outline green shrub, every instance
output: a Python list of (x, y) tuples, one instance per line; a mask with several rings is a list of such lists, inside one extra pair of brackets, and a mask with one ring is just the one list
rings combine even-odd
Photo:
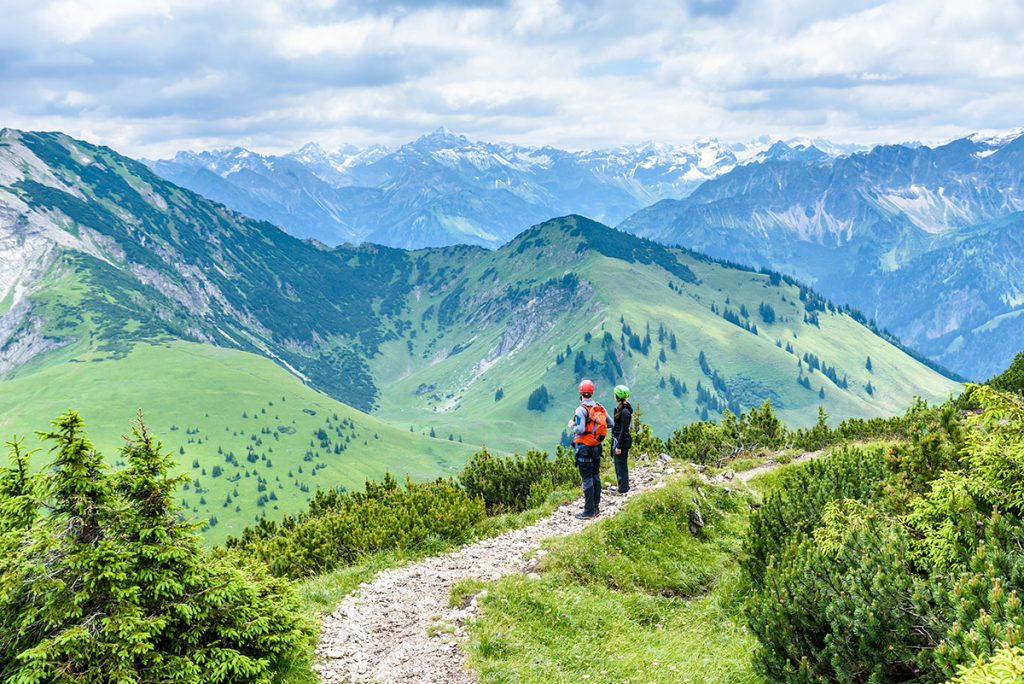
[(964, 458), (971, 474), (974, 493), (985, 501), (1004, 509), (1024, 514), (1024, 397), (1014, 393), (1004, 393), (985, 386), (970, 386), (967, 393), (970, 399), (979, 403), (983, 409), (983, 413), (970, 419), (971, 430), (966, 435), (966, 453)]
[(894, 485), (903, 490), (905, 496), (917, 495), (927, 490), (930, 483), (946, 471), (957, 467), (965, 444), (965, 432), (957, 413), (952, 406), (947, 405), (938, 409), (909, 413), (904, 417), (905, 437), (890, 449), (890, 468), (894, 477)]
[(780, 557), (785, 547), (810, 536), (820, 523), (826, 504), (845, 499), (871, 501), (882, 494), (881, 484), (887, 472), (884, 451), (879, 448), (865, 449), (845, 447), (826, 457), (808, 462), (783, 474), (777, 486), (761, 508), (752, 516), (744, 550), (743, 566), (757, 587), (763, 583), (768, 564), (772, 559)]
[(988, 660), (979, 662), (972, 666), (963, 668), (950, 684), (1006, 684), (1012, 682), (1024, 681), (1024, 650), (1018, 647), (1002, 647)]
[(834, 441), (835, 437), (827, 423), (828, 416), (823, 407), (819, 406), (816, 423), (811, 429), (798, 429), (792, 435), (791, 440), (794, 447), (807, 451), (814, 451), (822, 449)]
[(69, 411), (54, 422), (54, 430), (41, 436), (55, 444), (52, 466), (29, 476), (27, 456), (14, 447), (13, 467), (0, 471), (0, 491), (4, 492), (0, 523), (0, 680), (12, 682), (141, 682), (145, 681), (230, 682), (267, 680), (276, 662), (301, 653), (311, 632), (291, 587), (229, 553), (213, 554), (204, 551), (194, 523), (180, 521), (173, 494), (182, 477), (167, 477), (171, 461), (139, 420), (121, 454), (128, 467), (113, 475), (84, 435), (79, 415)]
[(485, 449), (473, 455), (458, 478), (469, 497), (483, 501), (488, 513), (517, 512), (541, 504), (553, 490), (577, 483), (579, 475), (569, 449), (558, 447), (553, 461), (545, 452), (531, 450), (524, 457), (517, 454), (510, 457), (500, 457), (492, 455)]
[(702, 421), (689, 424), (673, 432), (666, 444), (667, 451), (673, 458), (687, 462), (706, 464), (717, 462), (733, 454), (733, 445), (727, 443), (723, 430), (717, 424), (707, 421)]
[(475, 524), (485, 515), (483, 503), (468, 496), (454, 481), (441, 479), (426, 484), (408, 481), (401, 487), (389, 473), (381, 483), (367, 482), (363, 492), (347, 493), (341, 492), (317, 493), (309, 510), (296, 518), (286, 517), (280, 525), (263, 521), (254, 528), (245, 530), (241, 538), (228, 540), (228, 545), (263, 561), (276, 576), (302, 577), (329, 571), (339, 566), (352, 563), (366, 555), (380, 550), (412, 549), (424, 544), (430, 539), (440, 539), (452, 543), (464, 543), (472, 538)]
[(776, 682), (861, 682), (942, 681), (995, 656), (1005, 647), (1024, 647), (1024, 484), (1024, 397), (983, 386), (971, 386), (967, 398), (983, 411), (964, 420), (949, 406), (936, 410), (916, 404), (901, 421), (908, 438), (882, 459), (880, 449), (864, 459), (853, 449), (788, 472), (763, 507), (752, 517), (743, 564), (752, 585), (746, 613), (760, 644), (754, 662), (762, 674)]
[(962, 573), (938, 585), (938, 611), (945, 619), (941, 641), (929, 655), (929, 665), (949, 678), (964, 666), (995, 655), (1002, 646), (1024, 647), (1024, 610), (1021, 605), (1021, 596), (1024, 592), (1024, 530), (1019, 519), (995, 513), (985, 527), (985, 540), (970, 557), (969, 567)]
[(720, 465), (724, 461), (737, 455), (762, 449), (777, 450), (785, 447), (808, 451), (816, 451), (831, 445), (860, 440), (897, 439), (905, 437), (924, 421), (933, 417), (937, 411), (918, 399), (903, 417), (845, 420), (832, 430), (828, 425), (828, 415), (819, 406), (817, 422), (811, 429), (789, 430), (776, 416), (769, 401), (737, 415), (728, 410), (723, 411), (720, 422), (704, 421), (692, 423), (675, 431), (664, 446), (667, 451), (677, 459), (704, 464)]
[(1016, 355), (1011, 364), (1005, 371), (989, 380), (987, 384), (997, 390), (1019, 394), (1024, 392), (1024, 352), (1021, 352)]
[(777, 449), (783, 446), (787, 437), (787, 430), (772, 410), (770, 401), (766, 401), (762, 406), (753, 408), (747, 413), (741, 412), (738, 416), (727, 410), (723, 411), (720, 423), (705, 421), (689, 424), (675, 431), (668, 441), (666, 447), (672, 456), (682, 460), (704, 464), (718, 463), (739, 453), (762, 448)]
[[(808, 536), (793, 541), (769, 561), (761, 588), (748, 603), (748, 618), (761, 646), (754, 655), (755, 667), (770, 681), (795, 682), (900, 682), (915, 679), (921, 670), (922, 652), (934, 642), (937, 621), (930, 584), (910, 571), (908, 560), (909, 539), (904, 529), (870, 507), (853, 505), (835, 516), (829, 540)], [(838, 511), (842, 504), (831, 507), (832, 512)]]

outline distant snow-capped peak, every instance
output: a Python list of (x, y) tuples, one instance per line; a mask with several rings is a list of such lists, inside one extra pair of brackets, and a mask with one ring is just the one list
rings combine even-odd
[(1009, 143), (1024, 135), (1024, 126), (1007, 131), (986, 131), (978, 132), (968, 136), (968, 139), (975, 143), (995, 148), (1004, 146)]
[(288, 176), (311, 174), (332, 187), (389, 187), (393, 182), (420, 183), (435, 189), (440, 178), (468, 189), (502, 189), (533, 203), (544, 197), (556, 204), (560, 187), (601, 187), (630, 196), (638, 206), (669, 198), (678, 199), (687, 196), (702, 183), (729, 172), (741, 165), (777, 160), (823, 161), (859, 149), (816, 138), (781, 140), (765, 136), (743, 143), (732, 143), (709, 137), (682, 144), (650, 141), (605, 149), (570, 151), (548, 146), (538, 147), (474, 140), (443, 127), (396, 148), (375, 145), (367, 147), (347, 145), (331, 149), (312, 141), (283, 156), (263, 155), (240, 147), (204, 152), (180, 152), (172, 161), (180, 165), (206, 169), (224, 178), (244, 171), (267, 177), (287, 171)]

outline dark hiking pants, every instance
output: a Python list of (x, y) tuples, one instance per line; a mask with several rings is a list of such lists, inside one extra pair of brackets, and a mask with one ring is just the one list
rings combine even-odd
[(619, 493), (625, 493), (629, 490), (628, 455), (629, 448), (623, 448), (619, 447), (621, 450), (621, 454), (616, 454), (613, 447), (613, 458)]
[(581, 476), (584, 499), (584, 507), (583, 514), (588, 515), (598, 514), (599, 508), (601, 491), (600, 474), (600, 456), (601, 452), (599, 446), (579, 446), (576, 455), (576, 462)]

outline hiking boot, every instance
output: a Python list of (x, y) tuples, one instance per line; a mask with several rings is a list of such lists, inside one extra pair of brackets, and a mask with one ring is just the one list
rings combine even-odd
[(575, 515), (575, 518), (582, 520), (591, 520), (597, 518), (599, 514), (596, 512), (590, 513), (582, 512)]

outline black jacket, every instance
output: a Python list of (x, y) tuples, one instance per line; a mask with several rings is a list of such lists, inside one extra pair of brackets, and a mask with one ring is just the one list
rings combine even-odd
[(617, 404), (614, 414), (614, 426), (612, 432), (616, 448), (627, 449), (631, 447), (632, 441), (630, 431), (630, 427), (632, 415), (632, 407), (628, 401), (619, 406)]

